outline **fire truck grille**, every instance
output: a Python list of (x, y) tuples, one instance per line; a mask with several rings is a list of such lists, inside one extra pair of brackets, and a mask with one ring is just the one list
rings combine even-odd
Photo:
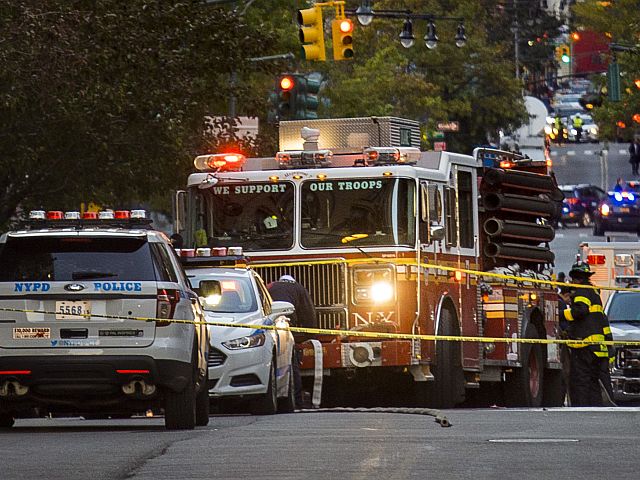
[(317, 315), (320, 328), (335, 328), (338, 324), (343, 328), (347, 327), (346, 322), (347, 318), (346, 313), (346, 263), (316, 264), (306, 264), (302, 263), (283, 266), (263, 266), (253, 263), (253, 267), (261, 276), (267, 284), (277, 280), (283, 275), (287, 274), (292, 276), (307, 288), (317, 309)]

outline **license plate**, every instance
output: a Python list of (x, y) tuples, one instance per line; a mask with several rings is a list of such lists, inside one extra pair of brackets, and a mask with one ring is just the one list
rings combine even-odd
[(630, 212), (630, 208), (628, 207), (620, 207), (619, 210), (620, 213), (628, 213)]
[(91, 314), (91, 302), (85, 301), (56, 301), (56, 319), (61, 320), (88, 320), (90, 319), (86, 316)]

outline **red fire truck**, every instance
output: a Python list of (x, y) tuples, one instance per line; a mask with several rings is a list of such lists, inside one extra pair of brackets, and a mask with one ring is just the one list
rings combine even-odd
[[(240, 246), (267, 283), (289, 273), (308, 288), (317, 307), (319, 328), (342, 330), (340, 335), (317, 334), (322, 347), (323, 403), (358, 403), (369, 400), (451, 407), (471, 397), (520, 406), (561, 405), (564, 399), (558, 351), (555, 345), (478, 342), (401, 340), (384, 336), (393, 333), (513, 338), (556, 338), (558, 321), (556, 291), (552, 287), (530, 282), (530, 278), (547, 279), (554, 257), (548, 246), (555, 233), (549, 224), (559, 213), (562, 195), (545, 164), (508, 152), (479, 147), (472, 155), (419, 150), (419, 123), (391, 117), (281, 122), (280, 131), (281, 150), (274, 158), (245, 158), (236, 154), (202, 155), (194, 160), (198, 172), (189, 176), (187, 190), (176, 194), (176, 230), (183, 236), (185, 248)], [(314, 348), (304, 342), (302, 369), (311, 375), (314, 367)], [(376, 338), (355, 337), (353, 333), (376, 332)], [(498, 278), (499, 274), (521, 277), (517, 280)]]

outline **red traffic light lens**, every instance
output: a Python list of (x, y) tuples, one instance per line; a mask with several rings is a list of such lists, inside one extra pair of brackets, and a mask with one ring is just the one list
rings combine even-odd
[(353, 23), (351, 20), (347, 19), (342, 19), (339, 24), (339, 28), (342, 33), (351, 33), (353, 30)]
[(290, 77), (283, 77), (280, 81), (280, 86), (281, 90), (286, 91), (287, 91), (291, 90), (294, 86), (294, 82), (292, 78)]

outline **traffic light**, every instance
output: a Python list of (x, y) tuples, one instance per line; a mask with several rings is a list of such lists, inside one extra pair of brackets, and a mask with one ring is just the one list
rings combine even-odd
[(332, 30), (333, 50), (334, 60), (341, 60), (350, 59), (354, 57), (353, 43), (353, 39), (352, 35), (354, 26), (352, 21), (347, 18), (337, 18), (332, 21)]
[(570, 59), (571, 60), (569, 47), (565, 47), (562, 47), (561, 57), (561, 61), (564, 63), (570, 63)]
[(318, 95), (321, 87), (321, 80), (317, 75), (319, 74), (314, 74), (312, 75), (307, 75), (299, 78), (299, 91), (296, 97), (297, 104), (296, 119), (317, 119), (318, 115), (319, 99)]
[(591, 110), (596, 107), (600, 107), (602, 104), (602, 99), (601, 95), (595, 94), (584, 94), (579, 100), (580, 105), (587, 110)]
[(284, 74), (277, 79), (276, 88), (275, 101), (277, 120), (292, 119), (296, 116), (296, 108), (298, 88), (298, 79), (296, 75), (290, 74)]
[(326, 56), (324, 38), (324, 30), (322, 12), (322, 7), (315, 6), (311, 8), (298, 11), (298, 22), (301, 26), (299, 30), (299, 39), (302, 44), (301, 53), (302, 58), (306, 60), (319, 61), (326, 61)]

